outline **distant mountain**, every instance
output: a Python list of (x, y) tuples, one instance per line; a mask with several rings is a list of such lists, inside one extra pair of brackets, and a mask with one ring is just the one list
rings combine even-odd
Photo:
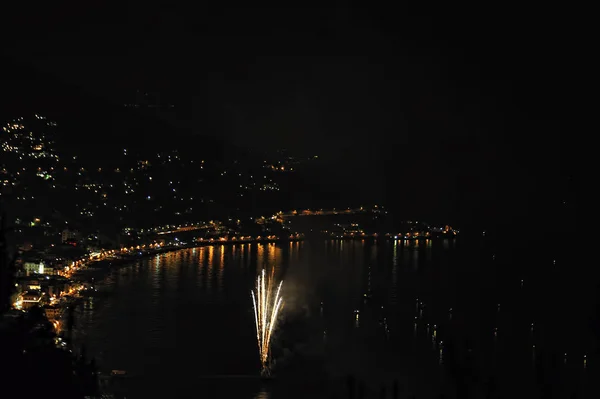
[(0, 97), (0, 118), (5, 121), (21, 115), (41, 114), (61, 124), (60, 135), (57, 139), (59, 144), (92, 159), (104, 159), (122, 151), (125, 147), (131, 152), (150, 152), (176, 149), (191, 154), (197, 154), (199, 158), (224, 162), (234, 157), (240, 150), (229, 143), (207, 135), (199, 135), (167, 122), (151, 109), (126, 108), (121, 104), (114, 104), (83, 89), (62, 81), (51, 75), (40, 71), (30, 66), (21, 65), (9, 60), (3, 60), (6, 72), (1, 76), (2, 90)]

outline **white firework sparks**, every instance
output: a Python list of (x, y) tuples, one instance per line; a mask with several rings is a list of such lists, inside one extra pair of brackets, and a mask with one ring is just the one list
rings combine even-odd
[(257, 277), (256, 292), (251, 291), (254, 311), (258, 346), (261, 365), (261, 372), (264, 376), (269, 374), (269, 358), (271, 338), (276, 325), (278, 313), (283, 308), (283, 302), (280, 293), (283, 281), (279, 283), (275, 292), (273, 292), (274, 283), (273, 272), (268, 279), (264, 268), (261, 274)]

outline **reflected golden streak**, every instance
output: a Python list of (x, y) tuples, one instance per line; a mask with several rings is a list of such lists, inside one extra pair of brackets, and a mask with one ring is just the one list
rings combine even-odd
[(283, 306), (283, 301), (280, 295), (283, 281), (279, 283), (276, 291), (273, 297), (274, 273), (274, 269), (267, 281), (266, 271), (263, 269), (257, 279), (256, 290), (256, 295), (253, 289), (251, 293), (255, 318), (260, 361), (261, 361), (261, 375), (270, 375), (269, 364), (269, 359), (271, 338), (276, 325), (278, 315)]

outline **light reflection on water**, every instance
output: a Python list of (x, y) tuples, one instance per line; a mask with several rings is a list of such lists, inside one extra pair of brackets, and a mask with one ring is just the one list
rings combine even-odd
[(270, 392), (268, 392), (265, 388), (261, 388), (260, 392), (258, 392), (254, 398), (255, 399), (270, 399), (271, 397)]
[[(569, 300), (568, 275), (554, 276), (561, 284), (562, 292), (552, 292), (551, 275), (535, 273), (537, 264), (533, 256), (512, 256), (513, 265), (480, 261), (491, 257), (479, 256), (480, 248), (430, 240), (422, 244), (401, 240), (374, 246), (370, 242), (353, 241), (305, 242), (204, 247), (159, 255), (112, 272), (101, 284), (108, 295), (93, 300), (80, 312), (78, 334), (104, 370), (127, 369), (130, 398), (165, 396), (176, 397), (162, 387), (177, 385), (181, 392), (194, 385), (194, 376), (200, 374), (253, 374), (256, 370), (255, 336), (249, 294), (257, 274), (262, 267), (275, 267), (277, 274), (285, 278), (284, 293), (287, 316), (300, 311), (308, 321), (306, 336), (282, 325), (280, 340), (289, 353), (313, 357), (308, 366), (300, 366), (294, 375), (313, 381), (306, 373), (322, 369), (329, 381), (342, 381), (348, 371), (378, 384), (398, 377), (406, 391), (437, 394), (448, 384), (447, 367), (451, 341), (456, 343), (456, 350), (472, 346), (477, 373), (494, 373), (506, 396), (535, 395), (537, 362), (544, 348), (556, 345), (560, 354), (569, 353), (567, 364), (559, 357), (560, 373), (569, 384), (583, 386), (585, 380), (583, 356), (587, 353), (585, 373), (591, 374), (596, 371), (590, 343), (572, 327), (562, 327), (553, 319), (566, 316), (578, 301)], [(244, 387), (240, 384), (223, 383), (216, 388), (223, 396), (245, 398), (318, 398), (321, 391), (302, 392), (298, 389)], [(553, 314), (539, 297), (552, 298), (558, 295), (571, 305), (563, 304)], [(561, 259), (561, 270), (568, 270), (568, 259)], [(523, 275), (529, 283), (522, 289), (518, 288)], [(343, 382), (334, 391), (340, 396), (343, 392)], [(531, 321), (535, 319), (535, 334), (531, 333)], [(369, 292), (373, 297), (365, 301), (364, 292)], [(355, 309), (361, 314), (357, 323)]]
[(205, 279), (206, 289), (207, 293), (210, 294), (212, 290), (213, 275), (214, 261), (214, 257), (215, 247), (213, 246), (209, 246), (208, 249), (208, 257), (206, 263), (202, 265), (207, 267), (207, 274)]
[(231, 249), (223, 245), (218, 247), (219, 253), (219, 259), (217, 267), (218, 271), (216, 276), (217, 286), (217, 291), (220, 299), (222, 298), (223, 290), (224, 279), (225, 261), (225, 256), (226, 250)]

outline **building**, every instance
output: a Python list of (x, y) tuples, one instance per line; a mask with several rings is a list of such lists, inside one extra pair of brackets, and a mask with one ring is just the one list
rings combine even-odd
[(76, 230), (66, 229), (62, 231), (61, 238), (62, 243), (73, 242), (77, 242), (79, 239), (79, 232)]
[(63, 268), (59, 267), (55, 265), (50, 265), (44, 264), (43, 268), (43, 270), (41, 266), (40, 269), (43, 273), (42, 274), (55, 276), (59, 275), (63, 272)]
[(44, 261), (44, 254), (37, 251), (32, 250), (32, 251), (25, 252), (18, 258), (19, 262), (18, 263), (26, 276), (37, 274), (43, 274), (46, 264)]
[(60, 318), (62, 310), (59, 306), (53, 305), (47, 305), (43, 307), (47, 318), (51, 321), (57, 320)]
[(35, 290), (31, 290), (26, 292), (22, 294), (22, 306), (25, 310), (37, 305), (39, 305), (41, 300), (42, 294), (40, 291)]
[(37, 276), (24, 277), (18, 280), (18, 284), (21, 292), (38, 291), (51, 297), (55, 296), (57, 297), (61, 295), (61, 293), (69, 293), (74, 287), (69, 279), (59, 276)]
[(23, 262), (23, 269), (24, 271), (26, 276), (29, 276), (35, 274), (44, 274), (46, 269), (46, 266), (42, 260), (36, 261), (29, 260)]
[(33, 246), (31, 242), (25, 242), (19, 246), (18, 247), (19, 250), (25, 252), (32, 250)]
[(30, 291), (41, 291), (41, 283), (38, 277), (27, 277), (19, 280), (21, 289), (21, 291), (25, 292)]

